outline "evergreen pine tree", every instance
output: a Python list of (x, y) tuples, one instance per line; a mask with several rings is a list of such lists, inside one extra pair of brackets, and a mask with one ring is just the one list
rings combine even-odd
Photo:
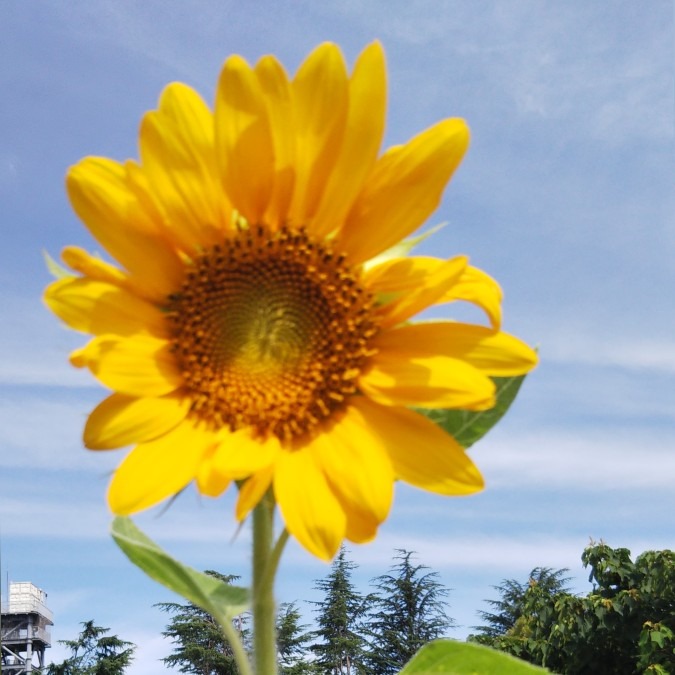
[(398, 548), (395, 559), (399, 561), (390, 568), (390, 573), (375, 578), (371, 583), (377, 590), (368, 597), (370, 608), (365, 625), (367, 634), (370, 639), (365, 661), (368, 675), (386, 675), (398, 673), (401, 669), (424, 644), (445, 634), (455, 624), (447, 614), (445, 599), (449, 592), (439, 581), (437, 572), (426, 572), (429, 568), (421, 564), (413, 564), (412, 559), (414, 552)]
[(504, 579), (501, 584), (492, 587), (499, 593), (500, 599), (485, 600), (495, 611), (478, 611), (480, 618), (484, 621), (485, 625), (473, 627), (480, 633), (469, 636), (469, 640), (492, 646), (494, 646), (495, 638), (502, 636), (513, 630), (518, 620), (523, 614), (525, 606), (526, 593), (533, 585), (537, 586), (539, 591), (547, 596), (551, 597), (568, 591), (567, 585), (571, 578), (563, 576), (570, 571), (566, 568), (557, 570), (546, 567), (536, 567), (531, 571), (527, 582), (521, 583), (514, 579)]
[[(232, 650), (219, 625), (208, 613), (191, 603), (184, 605), (176, 603), (158, 603), (157, 607), (173, 616), (162, 635), (171, 639), (175, 645), (173, 653), (161, 660), (170, 668), (177, 668), (179, 672), (197, 675), (237, 675), (238, 671)], [(208, 569), (206, 573), (228, 583), (238, 580), (237, 576), (221, 574)], [(237, 617), (234, 623), (245, 638), (247, 631), (245, 617)]]
[(355, 589), (351, 581), (351, 574), (356, 565), (348, 560), (343, 546), (332, 564), (331, 571), (326, 578), (315, 583), (315, 589), (324, 592), (324, 599), (313, 603), (316, 607), (318, 629), (314, 633), (317, 642), (310, 647), (316, 656), (315, 663), (323, 675), (353, 675), (359, 673), (363, 655), (364, 641), (359, 631), (359, 624), (365, 610), (364, 599)]
[(313, 637), (312, 633), (305, 630), (309, 626), (300, 624), (301, 614), (295, 602), (282, 604), (277, 615), (277, 641), (280, 675), (309, 675), (313, 673), (318, 673), (313, 663), (305, 660), (305, 656), (308, 643), (312, 641)]
[(76, 640), (63, 640), (59, 642), (71, 649), (71, 656), (59, 664), (50, 664), (46, 671), (47, 675), (122, 675), (133, 660), (133, 653), (137, 647), (133, 643), (122, 640), (116, 635), (106, 635), (110, 629), (97, 626), (91, 620), (82, 623), (83, 629)]

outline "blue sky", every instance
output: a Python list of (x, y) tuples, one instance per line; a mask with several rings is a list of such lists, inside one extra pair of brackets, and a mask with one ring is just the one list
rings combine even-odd
[[(430, 223), (449, 222), (425, 247), (436, 255), (468, 254), (474, 264), (498, 278), (505, 291), (505, 328), (540, 347), (542, 361), (504, 422), (470, 452), (486, 476), (487, 491), (469, 499), (446, 499), (398, 485), (393, 512), (374, 544), (351, 548), (350, 557), (359, 564), (354, 580), (365, 590), (368, 579), (387, 570), (394, 547), (410, 548), (452, 588), (450, 613), (462, 627), (451, 635), (464, 638), (495, 583), (508, 576), (523, 580), (533, 566), (570, 567), (577, 591), (589, 590), (579, 557), (590, 537), (633, 550), (673, 548), (675, 497), (675, 254), (673, 6), (670, 0), (548, 3), (535, 0), (416, 0), (319, 2), (131, 0), (10, 0), (0, 4), (0, 87), (0, 198), (4, 244), (0, 249), (0, 516), (3, 567), (13, 581), (29, 580), (47, 591), (55, 617), (53, 640), (73, 638), (81, 621), (92, 619), (140, 645), (131, 675), (166, 673), (158, 659), (171, 651), (159, 635), (167, 619), (151, 604), (173, 598), (133, 568), (111, 542), (104, 495), (108, 477), (123, 454), (84, 451), (79, 437), (87, 413), (104, 395), (91, 378), (68, 367), (65, 355), (83, 339), (63, 329), (41, 305), (40, 295), (49, 278), (41, 258), (43, 248), (56, 255), (66, 243), (97, 249), (71, 211), (62, 185), (66, 168), (89, 153), (123, 159), (136, 156), (137, 124), (169, 81), (186, 81), (210, 100), (222, 61), (233, 52), (252, 60), (274, 52), (292, 72), (313, 47), (326, 39), (340, 43), (350, 63), (367, 42), (380, 38), (389, 58), (389, 111), (386, 145), (401, 142), (443, 117), (464, 116), (472, 129), (472, 147)], [(232, 496), (209, 501), (188, 490), (166, 514), (146, 513), (137, 522), (162, 545), (192, 566), (248, 575), (248, 533), (236, 537)], [(316, 599), (311, 580), (323, 577), (329, 569), (292, 543), (282, 565), (279, 600)], [(63, 651), (55, 644), (48, 654), (58, 660)]]

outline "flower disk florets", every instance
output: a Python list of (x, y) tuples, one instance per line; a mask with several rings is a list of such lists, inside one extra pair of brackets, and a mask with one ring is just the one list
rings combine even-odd
[(369, 344), (377, 332), (372, 295), (361, 286), (358, 274), (345, 263), (344, 256), (335, 254), (325, 242), (315, 243), (305, 231), (284, 228), (272, 234), (264, 225), (244, 229), (200, 255), (194, 261), (179, 292), (169, 297), (168, 311), (174, 329), (173, 348), (192, 402), (191, 414), (214, 429), (251, 427), (259, 435), (275, 434), (281, 441), (290, 441), (304, 435), (343, 406), (346, 398), (356, 393), (356, 379), (374, 352)]

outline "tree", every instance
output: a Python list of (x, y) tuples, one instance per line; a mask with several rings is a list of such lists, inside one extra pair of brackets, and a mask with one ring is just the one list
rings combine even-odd
[(388, 675), (397, 673), (424, 644), (445, 634), (455, 624), (447, 613), (446, 598), (450, 592), (438, 579), (438, 573), (429, 571), (427, 566), (413, 563), (414, 552), (398, 548), (394, 559), (400, 561), (391, 567), (389, 572), (374, 579), (371, 583), (377, 590), (367, 598), (371, 607), (366, 620), (366, 632), (370, 640), (365, 661), (368, 673), (375, 675)]
[[(168, 613), (173, 615), (166, 629), (162, 635), (171, 639), (175, 646), (173, 653), (161, 660), (170, 668), (177, 668), (179, 672), (197, 675), (237, 675), (238, 671), (232, 650), (217, 622), (205, 611), (191, 603), (184, 605), (176, 603), (160, 603), (155, 606)], [(239, 578), (232, 575), (224, 575), (208, 569), (206, 573), (229, 584)], [(245, 617), (237, 617), (234, 622), (244, 637), (247, 631)]]
[(492, 639), (491, 645), (556, 672), (568, 675), (581, 675), (591, 672), (598, 675), (632, 675), (637, 672), (658, 675), (666, 675), (675, 671), (675, 551), (647, 551), (632, 561), (629, 550), (624, 548), (613, 549), (601, 542), (589, 545), (582, 554), (583, 565), (590, 568), (589, 581), (593, 582), (593, 590), (583, 598), (564, 591), (554, 593), (546, 592), (536, 584), (530, 585), (523, 596), (521, 614), (510, 628)]
[(356, 565), (348, 560), (343, 546), (332, 564), (330, 573), (325, 579), (315, 582), (315, 589), (324, 592), (324, 599), (313, 603), (316, 607), (318, 629), (314, 632), (314, 636), (318, 641), (310, 647), (316, 656), (316, 663), (321, 673), (333, 675), (351, 675), (357, 673), (363, 658), (364, 640), (359, 630), (359, 623), (365, 612), (364, 598), (356, 591), (351, 581), (351, 575)]
[(307, 662), (304, 658), (306, 651), (306, 647), (313, 638), (312, 633), (304, 631), (309, 626), (300, 624), (301, 614), (297, 607), (295, 602), (282, 604), (277, 615), (277, 642), (279, 661), (279, 675), (308, 675), (318, 672), (313, 663)]
[(484, 600), (496, 611), (492, 612), (478, 611), (479, 616), (487, 625), (473, 627), (480, 633), (470, 636), (470, 640), (491, 646), (494, 638), (501, 636), (513, 630), (518, 620), (523, 614), (527, 590), (536, 585), (538, 592), (548, 598), (567, 591), (567, 585), (571, 578), (563, 576), (570, 571), (566, 569), (553, 570), (547, 567), (536, 567), (531, 571), (527, 582), (521, 583), (514, 579), (504, 579), (500, 585), (492, 587), (501, 595), (498, 600)]
[(122, 640), (117, 635), (106, 635), (110, 629), (97, 626), (91, 621), (82, 622), (83, 629), (76, 640), (60, 640), (59, 643), (64, 645), (70, 649), (72, 655), (59, 664), (50, 664), (47, 669), (47, 675), (122, 675), (133, 660), (133, 654), (136, 648), (133, 643)]

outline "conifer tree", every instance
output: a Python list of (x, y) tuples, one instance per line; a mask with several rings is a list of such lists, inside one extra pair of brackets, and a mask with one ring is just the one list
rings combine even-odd
[(316, 607), (318, 629), (314, 633), (317, 642), (310, 647), (316, 656), (315, 663), (321, 673), (327, 675), (353, 675), (364, 671), (360, 669), (363, 657), (364, 641), (358, 627), (365, 610), (364, 599), (356, 590), (351, 581), (351, 575), (356, 566), (353, 562), (347, 560), (345, 548), (342, 547), (332, 564), (331, 571), (326, 578), (315, 583), (315, 589), (324, 592), (324, 599), (313, 603)]
[(133, 654), (136, 648), (133, 643), (122, 640), (117, 635), (106, 635), (110, 629), (97, 626), (91, 621), (82, 622), (83, 629), (76, 640), (64, 640), (58, 641), (71, 650), (71, 656), (59, 664), (52, 663), (47, 667), (46, 675), (122, 675), (133, 660)]
[(528, 589), (536, 585), (540, 593), (549, 597), (553, 597), (557, 594), (567, 592), (570, 578), (564, 576), (569, 570), (565, 568), (557, 570), (546, 567), (536, 567), (531, 571), (527, 582), (521, 583), (514, 579), (505, 579), (498, 585), (493, 587), (499, 594), (499, 599), (484, 600), (492, 607), (494, 611), (477, 611), (480, 617), (486, 624), (474, 627), (480, 634), (470, 636), (469, 640), (492, 646), (495, 637), (503, 635), (512, 630), (523, 613)]
[(314, 664), (305, 659), (308, 643), (312, 641), (313, 637), (312, 633), (305, 630), (308, 626), (300, 623), (301, 615), (295, 602), (282, 604), (277, 615), (277, 642), (279, 661), (279, 675), (309, 675), (318, 672)]
[(388, 675), (398, 673), (401, 669), (424, 644), (445, 634), (454, 623), (447, 613), (445, 598), (449, 592), (438, 579), (438, 573), (430, 571), (427, 566), (412, 563), (413, 552), (398, 548), (394, 559), (399, 561), (391, 567), (389, 573), (375, 578), (371, 583), (377, 590), (368, 597), (370, 609), (365, 623), (369, 644), (365, 660), (367, 674), (372, 675)]
[[(217, 622), (205, 611), (191, 603), (184, 605), (176, 603), (158, 603), (157, 607), (173, 616), (162, 635), (171, 639), (175, 646), (173, 653), (161, 660), (170, 668), (177, 668), (179, 672), (197, 675), (237, 675), (238, 671), (232, 650)], [(224, 575), (208, 569), (206, 573), (228, 583), (236, 581), (239, 577), (231, 575)], [(234, 623), (245, 638), (247, 632), (245, 617), (237, 617)]]

